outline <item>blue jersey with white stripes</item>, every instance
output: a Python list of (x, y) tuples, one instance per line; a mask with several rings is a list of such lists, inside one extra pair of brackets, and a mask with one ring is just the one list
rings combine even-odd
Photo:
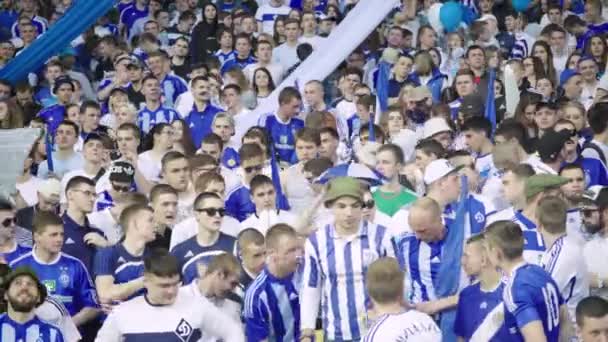
[(305, 249), (305, 265), (303, 276), (302, 302), (308, 305), (302, 308), (306, 315), (301, 318), (308, 324), (316, 319), (308, 306), (317, 304), (308, 302), (309, 298), (303, 297), (309, 291), (318, 291), (322, 300), (322, 310), (323, 326), (328, 340), (357, 340), (363, 336), (363, 323), (366, 318), (367, 307), (369, 300), (364, 284), (368, 266), (378, 258), (393, 254), (389, 236), (386, 232), (386, 228), (366, 222), (362, 222), (357, 233), (347, 238), (339, 236), (334, 225), (330, 224), (318, 230), (307, 238)]
[(152, 110), (144, 106), (138, 113), (137, 120), (137, 124), (142, 132), (147, 134), (156, 124), (165, 123), (170, 123), (179, 118), (178, 114), (175, 110), (162, 106), (161, 106), (155, 110)]
[(214, 53), (215, 58), (216, 56), (220, 62), (220, 65), (224, 65), (227, 61), (236, 57), (236, 51), (232, 50), (231, 51), (226, 53), (221, 50), (219, 50)]
[(35, 316), (32, 319), (25, 323), (19, 323), (11, 319), (5, 312), (4, 314), (0, 315), (0, 341), (37, 342), (63, 342), (64, 338), (59, 328), (43, 321)]
[(55, 260), (49, 263), (41, 262), (35, 255), (33, 251), (18, 258), (9, 265), (12, 269), (25, 266), (31, 268), (37, 276), (42, 284), (44, 284), (49, 295), (53, 296), (62, 302), (72, 316), (79, 312), (86, 307), (98, 307), (96, 291), (89, 273), (83, 263), (78, 259), (64, 253), (60, 253)]
[(412, 233), (406, 233), (393, 238), (393, 243), (395, 250), (396, 257), (402, 268), (407, 270), (406, 280), (407, 298), (411, 303), (416, 303), (438, 299), (435, 292), (441, 263), (444, 240), (441, 240), (428, 243), (420, 240)]
[(2, 256), (7, 264), (9, 264), (21, 256), (30, 252), (31, 252), (32, 248), (15, 243), (15, 247), (12, 251), (5, 253), (0, 253), (0, 256)]
[(538, 231), (536, 225), (519, 210), (515, 212), (515, 215), (512, 221), (518, 224), (522, 230), (524, 238), (524, 259), (528, 262), (536, 265), (540, 264), (542, 256), (546, 249), (542, 236)]
[(298, 341), (300, 329), (300, 303), (294, 273), (284, 278), (276, 278), (265, 268), (249, 286), (246, 292), (243, 313), (245, 324), (245, 333), (248, 342), (255, 342), (264, 340), (281, 342), (286, 341)]
[(278, 161), (286, 162), (290, 164), (295, 164), (297, 161), (295, 150), (295, 136), (297, 132), (304, 127), (304, 121), (297, 118), (292, 118), (286, 122), (281, 122), (276, 115), (271, 114), (261, 119), (260, 126), (265, 127), (266, 130), (273, 144), (278, 156)]
[[(120, 243), (112, 246), (100, 249), (98, 253), (96, 254), (94, 262), (94, 273), (95, 277), (100, 276), (113, 276), (115, 284), (123, 284), (136, 279), (142, 277), (144, 271), (143, 256), (133, 256), (125, 249), (122, 243)], [(143, 289), (128, 298), (129, 299), (144, 293)]]
[(510, 336), (509, 341), (524, 341), (521, 331), (522, 327), (531, 322), (538, 321), (542, 322), (543, 330), (548, 342), (555, 342), (559, 341), (560, 320), (560, 308), (563, 303), (563, 299), (555, 282), (547, 272), (539, 266), (530, 264), (523, 264), (514, 269), (505, 286), (503, 295), (503, 299), (505, 306), (505, 323), (509, 330)]
[(471, 340), (496, 342), (509, 341), (509, 335), (504, 322), (504, 309), (502, 296), (504, 289), (504, 283), (499, 283), (495, 290), (487, 292), (481, 289), (481, 284), (478, 282), (465, 288), (460, 292), (458, 302), (454, 330), (457, 336), (463, 337), (467, 341)]
[(181, 243), (174, 247), (171, 252), (178, 260), (182, 275), (182, 280), (184, 285), (188, 284), (199, 277), (197, 266), (199, 263), (208, 264), (214, 256), (225, 253), (235, 253), (236, 239), (233, 237), (220, 232), (216, 241), (212, 244), (208, 246), (202, 246), (198, 243), (196, 235)]
[(163, 95), (163, 107), (174, 108), (176, 101), (179, 95), (188, 91), (188, 86), (185, 80), (178, 76), (177, 75), (167, 74), (161, 83), (161, 87)]

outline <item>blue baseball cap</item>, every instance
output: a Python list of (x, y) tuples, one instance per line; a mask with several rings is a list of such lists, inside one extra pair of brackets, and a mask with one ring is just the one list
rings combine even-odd
[(560, 87), (564, 87), (563, 86), (568, 80), (574, 76), (579, 75), (581, 74), (577, 71), (572, 69), (566, 69), (561, 73), (560, 78)]

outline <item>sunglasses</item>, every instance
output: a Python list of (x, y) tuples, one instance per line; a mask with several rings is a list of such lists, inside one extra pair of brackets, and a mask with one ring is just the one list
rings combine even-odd
[(255, 166), (245, 167), (243, 168), (245, 172), (249, 174), (253, 172), (258, 171), (258, 172), (262, 170), (263, 170), (263, 165), (257, 165)]
[(371, 199), (367, 201), (364, 201), (362, 207), (365, 209), (373, 209), (375, 206), (375, 201), (372, 199)]
[(11, 226), (16, 223), (16, 222), (15, 218), (7, 218), (2, 221), (2, 226), (6, 228), (7, 228)]
[(217, 214), (219, 214), (220, 217), (224, 217), (225, 215), (226, 210), (223, 208), (198, 208), (200, 209), (195, 209), (196, 212), (203, 212), (208, 216), (212, 217), (216, 215)]
[(116, 191), (122, 193), (131, 191), (130, 190), (130, 186), (122, 186), (114, 184), (112, 184), (112, 188)]

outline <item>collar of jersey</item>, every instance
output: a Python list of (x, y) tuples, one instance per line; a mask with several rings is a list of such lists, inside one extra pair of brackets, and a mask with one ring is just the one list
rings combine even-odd
[[(351, 240), (356, 238), (359, 237), (366, 237), (368, 234), (368, 222), (362, 219), (361, 220), (358, 231), (357, 232), (351, 239)], [(329, 231), (329, 236), (333, 239), (346, 239), (343, 237), (341, 237), (337, 235), (337, 230), (336, 232), (335, 224), (331, 223)]]

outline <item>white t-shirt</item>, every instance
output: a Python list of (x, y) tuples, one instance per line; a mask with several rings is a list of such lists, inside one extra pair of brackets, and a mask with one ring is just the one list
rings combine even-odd
[(336, 113), (337, 113), (339, 117), (346, 119), (350, 118), (350, 117), (356, 113), (356, 104), (352, 101), (348, 101), (344, 99), (337, 103), (336, 108)]
[(380, 317), (371, 327), (367, 332), (362, 341), (367, 342), (401, 341), (402, 342), (410, 341), (415, 342), (438, 342), (442, 341), (442, 334), (440, 329), (430, 316), (424, 313), (414, 310), (410, 310), (399, 314), (387, 314)]
[(142, 174), (148, 181), (155, 182), (159, 182), (161, 177), (160, 176), (162, 168), (162, 164), (160, 160), (154, 160), (152, 156), (152, 150), (139, 154), (137, 164), (139, 170)]
[(253, 113), (249, 109), (244, 108), (238, 113), (233, 116), (235, 124), (235, 133), (232, 139), (240, 144), (242, 143), (242, 139), (248, 129), (252, 127), (257, 125), (261, 115)]
[[(606, 260), (608, 260), (608, 237), (604, 236), (597, 236), (585, 244), (583, 248), (583, 255), (587, 270), (598, 275), (600, 278), (608, 278), (608, 267), (606, 267)], [(608, 288), (606, 286), (600, 289), (592, 289), (592, 294), (601, 296), (604, 298), (608, 298)]]
[(63, 335), (65, 342), (76, 342), (81, 340), (81, 336), (78, 329), (72, 319), (69, 313), (62, 302), (49, 295), (42, 304), (35, 309), (35, 313), (38, 318), (55, 326), (58, 327)]
[(300, 61), (297, 55), (297, 45), (292, 47), (286, 44), (288, 43), (283, 43), (273, 49), (273, 62), (281, 65), (284, 70), (287, 70), (294, 65), (300, 62)]
[(32, 176), (29, 180), (23, 183), (17, 183), (16, 188), (25, 202), (29, 206), (33, 206), (38, 203), (37, 191), (42, 182), (43, 181), (39, 178)]
[(328, 38), (321, 37), (317, 35), (310, 37), (301, 36), (298, 40), (299, 44), (307, 43), (311, 45), (313, 49), (313, 50), (317, 50), (318, 48), (322, 47), (322, 45), (326, 40)]
[(123, 232), (119, 222), (116, 221), (110, 212), (110, 207), (100, 211), (95, 211), (87, 215), (90, 225), (99, 229), (103, 232), (108, 240), (112, 244), (116, 244), (123, 237)]
[(269, 228), (274, 225), (280, 223), (284, 223), (289, 225), (293, 227), (296, 222), (296, 216), (290, 212), (281, 210), (279, 211), (273, 211), (265, 210), (260, 213), (260, 215), (255, 214), (251, 215), (245, 220), (241, 224), (241, 230), (249, 228), (253, 228), (257, 230), (265, 236)]

